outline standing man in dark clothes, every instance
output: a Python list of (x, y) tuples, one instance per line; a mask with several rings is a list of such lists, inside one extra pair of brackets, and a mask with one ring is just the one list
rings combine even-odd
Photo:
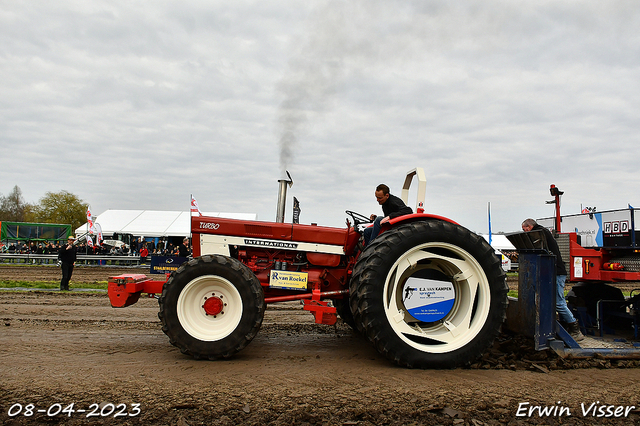
[(374, 221), (373, 226), (369, 227), (364, 230), (364, 234), (365, 246), (378, 235), (381, 229), (381, 225), (387, 222), (391, 219), (401, 216), (413, 213), (412, 209), (406, 205), (400, 198), (391, 194), (388, 186), (384, 184), (379, 184), (376, 189), (375, 194), (377, 201), (382, 207), (385, 217), (378, 217), (374, 214), (371, 215), (371, 220)]
[(567, 273), (557, 242), (549, 230), (538, 224), (534, 219), (528, 218), (522, 224), (522, 230), (526, 232), (534, 230), (542, 231), (543, 235), (545, 236), (546, 244), (550, 252), (555, 255), (556, 259), (556, 310), (560, 320), (567, 324), (567, 332), (572, 336), (574, 340), (579, 341), (583, 340), (584, 336), (581, 332), (579, 324), (567, 306), (564, 293), (565, 282), (567, 277)]
[(67, 243), (61, 247), (58, 254), (58, 258), (61, 262), (62, 272), (62, 278), (60, 284), (60, 291), (70, 291), (69, 284), (73, 271), (74, 266), (77, 256), (77, 248), (74, 244), (75, 238), (69, 235)]
[(183, 243), (179, 246), (178, 251), (178, 256), (181, 257), (186, 258), (189, 256), (190, 252), (188, 246), (189, 242), (188, 238), (183, 238)]

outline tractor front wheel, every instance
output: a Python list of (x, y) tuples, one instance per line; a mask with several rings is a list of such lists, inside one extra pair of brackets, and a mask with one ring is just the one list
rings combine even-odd
[(262, 323), (265, 307), (263, 290), (256, 276), (243, 264), (235, 259), (223, 256), (215, 255), (199, 257), (181, 265), (165, 284), (159, 302), (160, 308), (159, 317), (162, 323), (162, 329), (170, 339), (171, 343), (179, 348), (181, 352), (192, 356), (197, 359), (211, 359), (228, 358), (241, 350), (255, 337)]

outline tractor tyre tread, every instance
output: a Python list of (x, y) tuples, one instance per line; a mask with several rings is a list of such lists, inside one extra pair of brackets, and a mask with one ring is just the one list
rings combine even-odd
[[(413, 221), (385, 231), (381, 234), (366, 247), (355, 266), (350, 284), (350, 305), (356, 325), (372, 343), (381, 354), (398, 365), (410, 368), (453, 368), (468, 365), (483, 354), (491, 345), (497, 336), (506, 317), (507, 297), (508, 288), (500, 260), (496, 257), (492, 248), (483, 238), (458, 225), (443, 221)], [(446, 241), (464, 248), (479, 262), (489, 282), (491, 296), (489, 313), (482, 328), (475, 338), (461, 348), (446, 353), (432, 353), (415, 350), (404, 343), (390, 326), (383, 307), (382, 294), (388, 271), (398, 258), (398, 253), (407, 248), (407, 244), (409, 240), (416, 241)], [(426, 236), (426, 240), (422, 237), (415, 237), (419, 234)]]
[[(191, 356), (195, 359), (206, 359), (213, 360), (231, 357), (248, 345), (259, 331), (264, 316), (265, 304), (263, 291), (259, 281), (249, 268), (236, 259), (220, 255), (205, 255), (185, 262), (172, 274), (164, 285), (162, 293), (159, 299), (159, 311), (158, 316), (162, 324), (162, 330), (169, 338), (171, 344), (179, 348), (182, 353)], [(202, 275), (217, 275), (230, 281), (236, 288), (242, 297), (243, 311), (241, 321), (231, 334), (219, 340), (211, 341), (205, 341), (192, 337), (182, 326), (177, 314), (177, 304), (180, 293), (189, 282)]]

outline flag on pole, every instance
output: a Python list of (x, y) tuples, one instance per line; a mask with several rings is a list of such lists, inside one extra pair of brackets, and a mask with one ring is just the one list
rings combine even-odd
[(88, 235), (87, 234), (86, 239), (88, 247), (93, 247), (93, 242), (92, 238)]
[(93, 228), (93, 224), (92, 217), (89, 206), (86, 213), (88, 226), (89, 230), (92, 230)]
[(195, 198), (191, 194), (191, 210), (190, 208), (191, 213), (198, 213), (200, 217), (202, 214), (199, 209), (198, 204)]
[(101, 245), (101, 243), (103, 240), (103, 236), (100, 224), (99, 223), (95, 223), (94, 226), (96, 237), (96, 243), (97, 245)]
[(299, 220), (301, 211), (300, 204), (296, 197), (293, 197), (293, 223), (295, 224), (299, 224)]

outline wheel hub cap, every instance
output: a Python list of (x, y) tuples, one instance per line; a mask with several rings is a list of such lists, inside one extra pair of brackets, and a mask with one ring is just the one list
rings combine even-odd
[(213, 296), (206, 299), (202, 307), (207, 315), (215, 316), (223, 313), (224, 304), (221, 298), (217, 296)]
[(403, 289), (403, 303), (409, 314), (418, 321), (427, 322), (433, 322), (438, 321), (446, 317), (452, 309), (455, 299), (455, 292), (451, 282), (441, 281), (413, 277), (409, 277), (406, 282)]

